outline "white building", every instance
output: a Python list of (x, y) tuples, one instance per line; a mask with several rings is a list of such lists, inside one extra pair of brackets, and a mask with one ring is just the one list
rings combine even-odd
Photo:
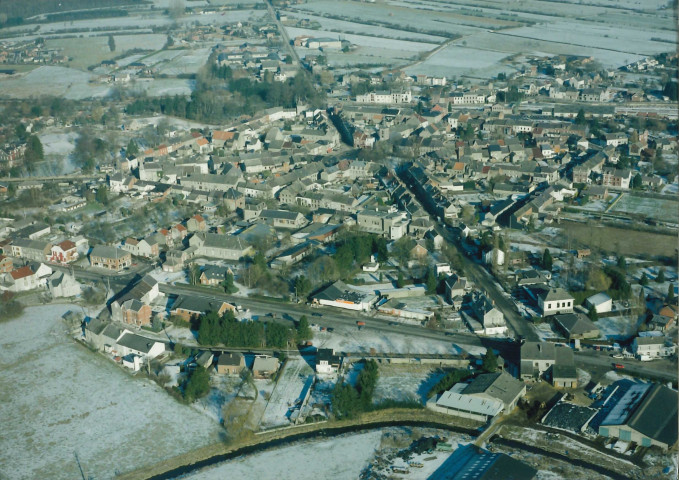
[(410, 90), (398, 93), (394, 92), (371, 92), (361, 95), (356, 95), (356, 103), (394, 104), (411, 103), (412, 101), (412, 93)]
[(552, 288), (547, 290), (542, 290), (538, 295), (538, 304), (544, 317), (557, 314), (573, 312), (573, 305), (574, 299), (566, 290), (559, 288)]
[(316, 294), (313, 298), (313, 302), (322, 305), (331, 306), (346, 309), (360, 311), (367, 311), (371, 309), (373, 305), (377, 302), (378, 296), (372, 293), (364, 292), (351, 289), (341, 281), (338, 281)]
[(606, 313), (612, 311), (612, 300), (610, 296), (603, 292), (596, 294), (591, 296), (586, 299), (586, 303), (589, 308), (594, 307), (597, 313)]

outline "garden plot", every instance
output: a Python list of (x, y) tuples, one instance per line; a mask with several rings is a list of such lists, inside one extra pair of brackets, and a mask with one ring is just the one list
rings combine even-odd
[(219, 441), (222, 429), (207, 417), (175, 401), (154, 383), (131, 375), (105, 358), (75, 343), (66, 331), (59, 315), (78, 306), (59, 305), (28, 308), (21, 318), (0, 325), (0, 367), (3, 373), (0, 379), (0, 418), (4, 418), (0, 440), (0, 477), (17, 479), (32, 478), (72, 479), (81, 477), (73, 456), (76, 451), (86, 474), (100, 479), (113, 478), (117, 471), (127, 471), (156, 463), (193, 449)]
[(659, 220), (678, 223), (679, 221), (679, 204), (676, 200), (652, 198), (632, 195), (628, 194), (623, 194), (621, 198), (614, 204), (610, 211), (642, 216)]
[(221, 375), (212, 375), (211, 380), (212, 387), (208, 395), (200, 399), (191, 405), (195, 409), (211, 418), (217, 423), (221, 424), (224, 420), (223, 412), (225, 406), (235, 399), (240, 389), (242, 382), (240, 377)]
[(600, 318), (595, 324), (600, 331), (602, 337), (612, 340), (625, 340), (635, 335), (637, 331), (638, 323), (637, 319), (632, 318), (625, 316), (612, 316), (610, 317)]
[(425, 403), (427, 398), (427, 394), (431, 389), (445, 374), (428, 366), (412, 365), (382, 364), (379, 368), (379, 375), (374, 394), (374, 403), (379, 403), (385, 400), (395, 400), (399, 401), (412, 400)]
[(264, 413), (261, 420), (261, 428), (267, 428), (290, 424), (290, 415), (291, 409), (295, 404), (300, 399), (313, 379), (314, 372), (304, 358), (292, 358), (288, 360), (280, 373), (279, 378), (268, 399)]
[(155, 96), (190, 95), (195, 85), (195, 80), (177, 78), (157, 79), (137, 79), (133, 86), (133, 90), (140, 92), (144, 92), (150, 96)]
[(381, 431), (371, 431), (366, 433), (356, 434), (319, 441), (313, 441), (298, 443), (282, 448), (239, 458), (208, 469), (201, 470), (185, 477), (189, 479), (212, 480), (222, 480), (226, 478), (257, 478), (266, 479), (275, 478), (283, 480), (314, 480), (326, 478), (341, 479), (357, 479), (372, 458), (382, 436)]
[(110, 87), (106, 85), (100, 85), (88, 83), (95, 78), (91, 74), (70, 68), (55, 66), (42, 66), (22, 76), (14, 76), (10, 79), (0, 81), (0, 95), (8, 97), (23, 98), (35, 97), (36, 93), (73, 99), (82, 99), (94, 97), (102, 97), (108, 95)]
[(173, 75), (196, 73), (207, 61), (210, 54), (210, 49), (206, 48), (201, 49), (187, 50), (180, 56), (176, 57), (159, 67), (158, 71), (162, 74)]

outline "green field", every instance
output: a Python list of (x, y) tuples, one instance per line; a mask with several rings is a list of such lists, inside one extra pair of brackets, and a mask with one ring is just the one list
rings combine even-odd
[(622, 213), (642, 216), (648, 218), (676, 223), (679, 223), (679, 202), (675, 200), (651, 198), (627, 194), (623, 194), (622, 198), (618, 200), (610, 211), (612, 213)]
[(565, 235), (567, 231), (571, 239), (578, 243), (577, 248), (587, 247), (607, 253), (634, 256), (644, 255), (674, 257), (677, 244), (677, 235), (668, 235), (607, 226), (590, 225), (572, 222), (563, 222), (561, 226)]

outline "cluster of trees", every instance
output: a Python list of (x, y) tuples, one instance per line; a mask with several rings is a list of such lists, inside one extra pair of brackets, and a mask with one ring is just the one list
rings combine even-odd
[(200, 317), (198, 328), (198, 340), (199, 344), (212, 345), (222, 344), (228, 347), (244, 347), (255, 348), (262, 347), (285, 348), (294, 337), (295, 332), (283, 325), (273, 322), (239, 322), (231, 311), (227, 311), (221, 318), (216, 312), (210, 312)]
[(287, 281), (271, 271), (268, 267), (265, 256), (259, 250), (253, 258), (251, 265), (245, 271), (242, 278), (248, 287), (254, 287), (268, 292), (271, 294), (287, 296), (289, 289), (289, 285)]
[(20, 316), (23, 312), (24, 307), (21, 303), (13, 299), (13, 293), (6, 291), (0, 296), (0, 321), (6, 321)]
[(386, 261), (389, 257), (386, 240), (382, 237), (366, 234), (352, 234), (344, 238), (333, 257), (339, 271), (341, 277), (345, 278), (353, 272), (355, 264), (358, 265), (369, 261), (371, 254), (376, 254), (379, 261)]
[(97, 159), (101, 159), (109, 150), (109, 146), (107, 142), (101, 138), (96, 137), (87, 131), (82, 131), (76, 141), (73, 156), (75, 162), (84, 172), (92, 172), (97, 164)]
[(471, 372), (467, 370), (458, 369), (454, 369), (446, 373), (444, 377), (436, 383), (428, 393), (428, 397), (431, 398), (444, 392), (450, 389), (455, 384), (463, 381), (472, 376)]
[(236, 76), (228, 66), (219, 67), (212, 58), (196, 78), (196, 87), (190, 97), (182, 96), (143, 97), (135, 99), (126, 107), (126, 112), (131, 115), (155, 113), (176, 116), (209, 123), (218, 123), (242, 115), (250, 115), (260, 110), (276, 106), (291, 108), (300, 103), (308, 103), (314, 106), (321, 106), (323, 102), (322, 96), (315, 88), (306, 75), (298, 75), (283, 82), (274, 81), (271, 75), (266, 75), (261, 82), (257, 82), (247, 76)]
[(207, 395), (210, 390), (210, 381), (209, 374), (205, 368), (201, 366), (197, 366), (190, 375), (184, 387), (183, 396), (186, 402), (190, 403)]
[(373, 396), (379, 374), (377, 363), (372, 359), (365, 362), (364, 367), (357, 378), (356, 387), (344, 383), (343, 379), (339, 379), (335, 386), (332, 395), (332, 408), (333, 412), (337, 418), (351, 418), (360, 413), (371, 410)]

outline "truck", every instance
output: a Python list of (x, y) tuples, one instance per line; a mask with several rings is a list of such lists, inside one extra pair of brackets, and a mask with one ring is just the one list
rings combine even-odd
[(364, 321), (357, 321), (356, 324), (359, 330), (361, 330), (366, 325)]

